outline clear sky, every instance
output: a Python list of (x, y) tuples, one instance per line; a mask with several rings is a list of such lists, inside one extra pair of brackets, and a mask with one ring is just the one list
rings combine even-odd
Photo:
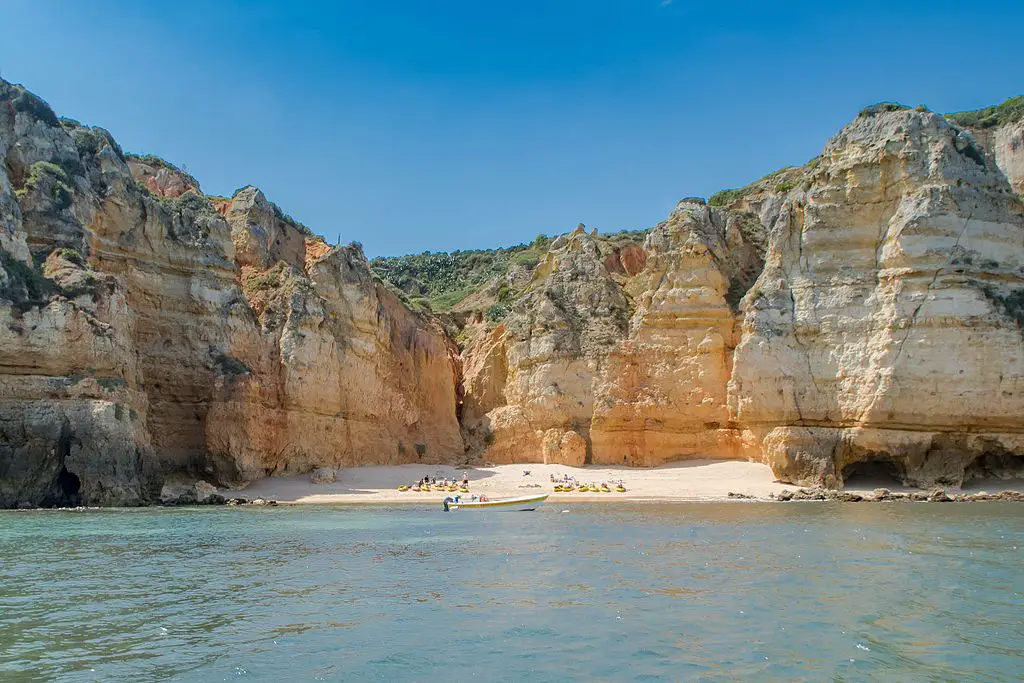
[(101, 0), (1, 0), (0, 76), (27, 86), (64, 115), (109, 129), (127, 151), (157, 154), (188, 169), (210, 194), (231, 194), (239, 185), (256, 184), (286, 211), (332, 241), (363, 241), (369, 256), (507, 245), (571, 229), (580, 221), (604, 231), (650, 227), (664, 218), (678, 199), (745, 184), (781, 166), (804, 163), (864, 105), (887, 99), (944, 111), (980, 108), (1022, 93), (1024, 2), (993, 0), (978, 3), (892, 0), (761, 2), (663, 0), (348, 0), (316, 2), (253, 0)]

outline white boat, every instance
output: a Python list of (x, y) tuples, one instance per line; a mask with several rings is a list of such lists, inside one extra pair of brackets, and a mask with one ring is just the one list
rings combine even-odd
[(446, 498), (444, 502), (446, 511), (463, 509), (468, 510), (480, 510), (533, 511), (547, 499), (548, 494), (499, 499), (470, 500)]

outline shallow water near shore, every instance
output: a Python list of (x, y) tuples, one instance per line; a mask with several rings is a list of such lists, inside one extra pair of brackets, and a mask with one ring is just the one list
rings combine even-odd
[(1024, 671), (1024, 600), (1024, 507), (1019, 504), (701, 504), (551, 505), (534, 513), (443, 513), (432, 507), (316, 506), (246, 509), (215, 508), (0, 512), (0, 680), (114, 681), (375, 680), (734, 680), (1019, 680)]

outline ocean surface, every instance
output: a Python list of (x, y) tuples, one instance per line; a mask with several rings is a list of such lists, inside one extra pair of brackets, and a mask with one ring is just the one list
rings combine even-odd
[(442, 512), (432, 507), (370, 507), (221, 508), (0, 512), (0, 681), (567, 681), (828, 681), (1018, 681), (1024, 677), (1024, 504), (706, 504), (550, 505), (534, 513)]

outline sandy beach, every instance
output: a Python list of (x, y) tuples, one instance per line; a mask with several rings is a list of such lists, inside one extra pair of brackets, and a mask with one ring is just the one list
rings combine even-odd
[[(240, 493), (249, 498), (260, 497), (288, 504), (405, 503), (426, 503), (439, 501), (447, 494), (436, 490), (429, 492), (397, 491), (399, 485), (412, 483), (424, 476), (461, 480), (463, 472), (468, 473), (471, 493), (492, 498), (527, 495), (536, 492), (549, 493), (551, 501), (705, 501), (726, 500), (730, 492), (760, 498), (795, 487), (776, 482), (769, 467), (756, 462), (699, 460), (676, 463), (651, 469), (592, 466), (583, 468), (538, 464), (503, 465), (460, 469), (449, 466), (427, 465), (375, 466), (338, 470), (336, 482), (328, 484), (313, 484), (309, 475), (268, 478), (255, 483)], [(627, 491), (623, 493), (554, 493), (551, 477), (570, 476), (581, 482), (592, 483), (623, 481)]]

